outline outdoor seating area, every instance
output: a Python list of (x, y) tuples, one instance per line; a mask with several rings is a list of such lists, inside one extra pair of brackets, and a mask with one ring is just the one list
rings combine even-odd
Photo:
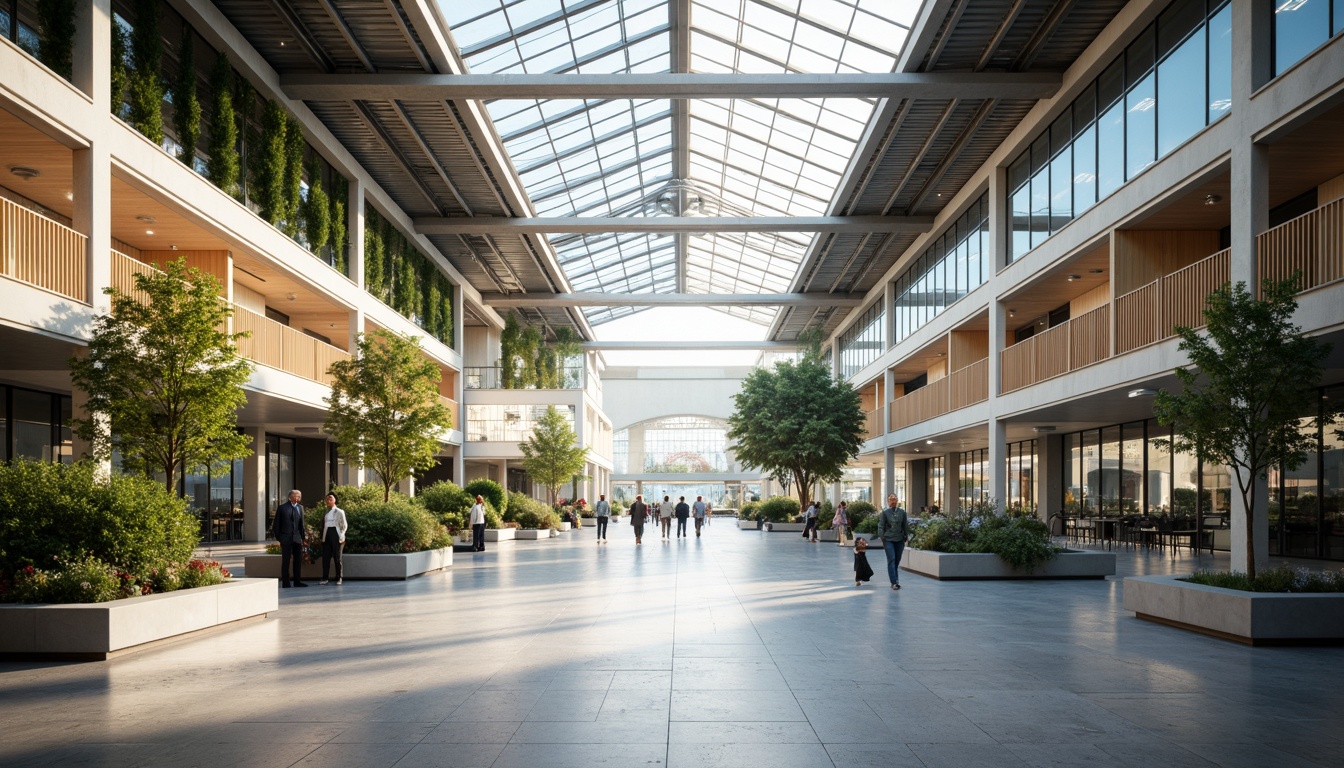
[(1052, 521), (1056, 521), (1054, 531), (1074, 545), (1094, 544), (1104, 548), (1155, 549), (1166, 551), (1175, 556), (1178, 551), (1183, 549), (1196, 554), (1206, 550), (1212, 555), (1215, 550), (1216, 532), (1229, 530), (1227, 518), (1215, 514), (1198, 518), (1143, 515), (1103, 516), (1071, 515), (1067, 513), (1052, 515)]

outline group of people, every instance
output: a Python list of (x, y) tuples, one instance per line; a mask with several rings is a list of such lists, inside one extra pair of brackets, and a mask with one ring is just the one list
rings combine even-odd
[[(279, 542), (281, 549), (281, 587), (308, 587), (301, 576), (306, 531), (301, 491), (291, 490), (287, 502), (278, 508), (272, 526), (272, 536)], [(322, 547), (322, 574), (321, 585), (329, 585), (329, 576), (333, 562), (337, 586), (343, 583), (341, 557), (348, 529), (347, 519), (344, 511), (338, 505), (338, 498), (333, 492), (325, 496), (327, 511), (324, 516), (321, 535)]]
[[(688, 537), (687, 522), (693, 518), (696, 538), (702, 536), (702, 528), (707, 525), (712, 516), (712, 506), (699, 495), (693, 504), (687, 504), (685, 495), (680, 497), (674, 506), (669, 495), (664, 495), (662, 502), (646, 504), (641, 493), (636, 498), (629, 511), (637, 545), (641, 544), (646, 523), (652, 519), (655, 528), (661, 527), (663, 539), (670, 539), (673, 519), (677, 521), (676, 538)], [(603, 496), (595, 508), (598, 530), (598, 543), (605, 542), (610, 509)]]
[[(847, 546), (847, 532), (851, 532), (846, 501), (841, 501), (836, 508), (832, 520), (832, 529), (837, 532), (837, 545), (841, 547)], [(804, 513), (804, 529), (802, 537), (813, 542), (819, 542), (820, 507), (817, 502), (813, 501)]]

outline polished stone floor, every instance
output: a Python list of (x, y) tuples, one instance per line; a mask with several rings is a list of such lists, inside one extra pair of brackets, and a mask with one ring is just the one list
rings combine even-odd
[[(1137, 620), (1122, 610), (1120, 581), (942, 583), (905, 573), (900, 593), (886, 587), (882, 553), (869, 553), (877, 575), (871, 587), (853, 587), (851, 550), (803, 542), (798, 535), (741, 531), (722, 519), (701, 539), (635, 544), (629, 527), (613, 528), (610, 544), (597, 545), (591, 527), (548, 541), (499, 545), (483, 555), (460, 555), (451, 571), (412, 580), (281, 590), (281, 611), (268, 619), (101, 663), (0, 663), (0, 766), (444, 766), (542, 767), (637, 766), (767, 768), (952, 766), (1344, 766), (1344, 648), (1253, 649)], [(1123, 574), (1189, 571), (1196, 561), (1186, 554), (1120, 552)]]

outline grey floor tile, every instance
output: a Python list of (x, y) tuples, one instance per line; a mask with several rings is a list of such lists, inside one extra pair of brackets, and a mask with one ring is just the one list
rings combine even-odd
[(819, 743), (818, 738), (809, 723), (803, 722), (748, 722), (744, 723), (670, 722), (668, 740), (672, 744), (796, 744)]
[(395, 768), (490, 768), (505, 748), (505, 744), (495, 743), (440, 743), (430, 744), (422, 743), (414, 747), (395, 764)]
[(723, 691), (678, 690), (672, 692), (671, 705), (671, 719), (675, 721), (729, 721), (736, 722), (759, 721), (801, 721), (806, 719), (800, 706), (789, 693), (778, 691), (734, 691), (727, 695)]
[(754, 744), (746, 745), (739, 743), (702, 744), (673, 744), (669, 745), (667, 756), (669, 768), (835, 768), (835, 764), (823, 746), (819, 744)]
[(535, 768), (542, 765), (551, 768), (589, 768), (596, 766), (615, 768), (628, 768), (632, 766), (666, 766), (667, 747), (665, 743), (648, 744), (628, 743), (594, 744), (541, 743), (531, 744), (508, 744), (493, 764), (492, 768)]

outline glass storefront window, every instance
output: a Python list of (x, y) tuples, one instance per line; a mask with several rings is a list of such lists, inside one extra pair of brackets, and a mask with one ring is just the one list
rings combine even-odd
[(1100, 489), (1100, 510), (1103, 516), (1117, 516), (1120, 512), (1120, 487), (1122, 483), (1122, 469), (1120, 459), (1120, 428), (1116, 426), (1105, 428), (1101, 434), (1101, 461), (1098, 482)]
[(1174, 476), (1171, 452), (1166, 448), (1157, 444), (1156, 440), (1171, 439), (1171, 430), (1160, 426), (1155, 422), (1148, 422), (1148, 431), (1146, 485), (1146, 511), (1150, 514), (1165, 514), (1171, 510), (1174, 485)]
[[(988, 264), (988, 204), (986, 196), (982, 196), (937, 239), (894, 283), (895, 298), (892, 323), (893, 343), (903, 340), (964, 296), (985, 282), (990, 270)], [(872, 333), (871, 337), (855, 336), (855, 343), (868, 338), (867, 342), (885, 350), (887, 345), (880, 333)], [(1020, 218), (1014, 202), (1014, 222), (1030, 219), (1029, 211)], [(1049, 213), (1048, 189), (1043, 188), (1045, 216)], [(842, 355), (842, 373), (848, 378), (850, 365)], [(854, 327), (862, 326), (867, 320), (867, 316)], [(881, 308), (880, 304), (868, 311), (872, 313)], [(883, 320), (882, 313), (876, 312), (876, 318)], [(856, 354), (854, 362), (860, 362), (860, 357)]]
[(840, 373), (842, 378), (849, 379), (878, 358), (885, 349), (883, 334), (885, 323), (884, 304), (880, 301), (867, 309), (855, 323), (840, 336)]
[[(1344, 560), (1344, 440), (1334, 428), (1323, 431), (1320, 459), (1321, 472), (1320, 485), (1322, 556), (1334, 560)], [(1326, 392), (1333, 401), (1344, 397), (1344, 387), (1337, 387)]]
[(1138, 514), (1142, 511), (1145, 454), (1144, 449), (1144, 422), (1137, 422), (1123, 425), (1122, 430), (1122, 441), (1120, 447), (1120, 512), (1125, 515)]
[(1158, 82), (1157, 103), (1164, 105), (1158, 117), (1158, 139), (1157, 154), (1161, 156), (1167, 154), (1204, 127), (1208, 119), (1205, 95), (1204, 63), (1206, 58), (1205, 37), (1202, 31), (1191, 36), (1158, 67)]

